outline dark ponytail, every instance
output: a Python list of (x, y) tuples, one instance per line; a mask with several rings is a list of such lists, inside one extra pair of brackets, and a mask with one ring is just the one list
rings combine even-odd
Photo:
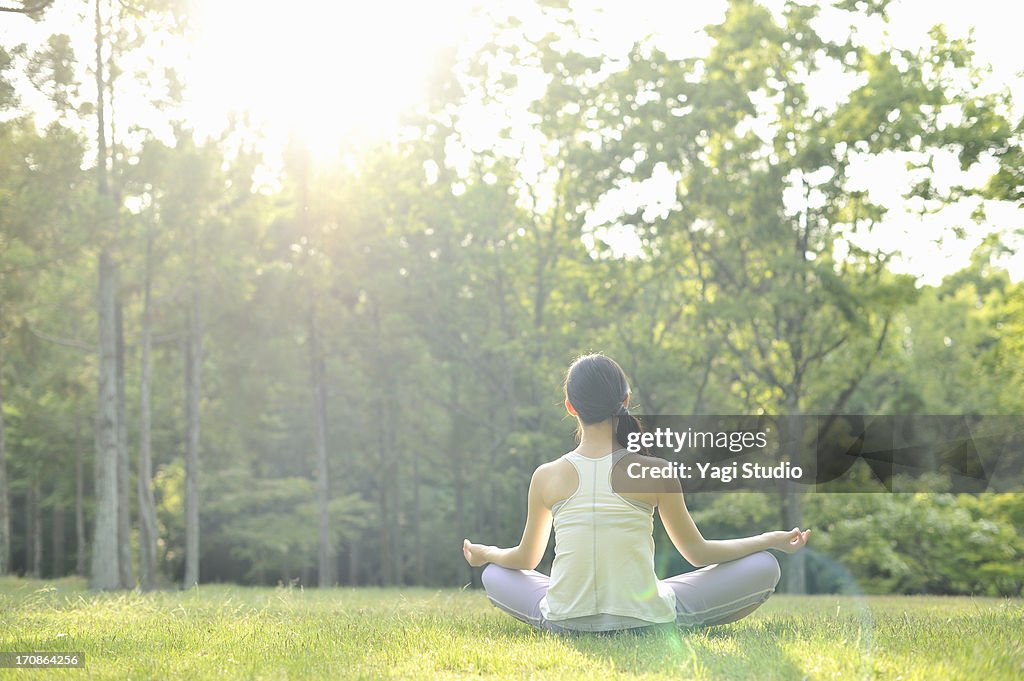
[(616, 417), (615, 436), (621, 446), (627, 446), (629, 434), (643, 431), (638, 419), (630, 414), (624, 405), (630, 391), (625, 374), (621, 368), (613, 359), (601, 354), (591, 354), (577, 358), (569, 368), (564, 385), (566, 398), (576, 411), (581, 424), (597, 423)]
[[(638, 418), (629, 413), (627, 409), (623, 406), (619, 411), (615, 431), (616, 438), (621, 447), (625, 447), (630, 444), (629, 439), (631, 434), (643, 432), (642, 425)], [(647, 448), (641, 445), (639, 439), (634, 443), (634, 447), (639, 447), (643, 453), (647, 454)]]

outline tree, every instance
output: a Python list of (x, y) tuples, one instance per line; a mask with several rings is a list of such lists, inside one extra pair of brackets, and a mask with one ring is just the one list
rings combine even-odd
[(321, 246), (326, 217), (314, 202), (312, 191), (314, 167), (304, 142), (294, 137), (286, 154), (286, 170), (294, 185), (295, 198), (292, 218), (295, 222), (299, 239), (292, 247), (297, 263), (296, 271), (301, 279), (299, 285), (306, 290), (306, 341), (309, 359), (309, 392), (311, 396), (313, 436), (315, 453), (314, 474), (316, 484), (318, 533), (317, 537), (318, 553), (317, 569), (319, 586), (324, 587), (334, 585), (335, 555), (332, 539), (329, 508), (330, 500), (326, 366), (321, 328), (321, 289), (331, 266)]
[(21, 0), (20, 6), (8, 5), (0, 5), (0, 12), (23, 14), (35, 20), (39, 20), (44, 14), (49, 7), (53, 4), (54, 0)]
[(96, 432), (97, 449), (95, 468), (96, 511), (90, 584), (95, 589), (115, 589), (123, 585), (121, 581), (119, 519), (118, 463), (121, 451), (118, 440), (120, 429), (118, 424), (116, 290), (117, 267), (111, 252), (111, 239), (116, 238), (110, 233), (116, 209), (110, 196), (107, 170), (108, 156), (105, 110), (107, 88), (104, 73), (104, 27), (101, 11), (101, 0), (96, 0), (94, 5), (96, 104), (96, 125), (97, 159), (96, 167), (100, 245), (97, 269), (98, 275), (97, 298), (100, 364), (98, 386)]
[[(60, 121), (53, 122), (40, 132), (30, 116), (20, 115), (0, 123), (0, 266), (0, 382), (12, 386), (8, 391), (0, 384), (0, 428), (3, 432), (0, 460), (0, 572), (12, 570), (10, 522), (11, 495), (8, 465), (29, 454), (20, 446), (12, 451), (10, 443), (23, 443), (24, 433), (10, 430), (11, 421), (6, 418), (4, 404), (13, 404), (15, 423), (25, 395), (23, 388), (34, 383), (23, 369), (27, 355), (38, 354), (37, 343), (49, 343), (93, 351), (93, 346), (40, 331), (40, 304), (53, 292), (47, 283), (49, 271), (56, 263), (76, 262), (83, 238), (82, 218), (91, 210), (82, 193), (82, 140)], [(45, 92), (58, 108), (67, 105), (66, 96), (75, 85), (68, 69), (55, 69), (56, 62), (69, 59), (62, 37), (55, 36), (41, 55), (29, 55), (23, 47), (9, 51), (0, 48), (0, 110), (17, 109), (19, 102), (13, 87), (2, 77), (4, 71), (17, 65), (28, 70), (34, 84), (41, 72), (49, 71)], [(55, 318), (48, 316), (41, 324), (53, 331)], [(71, 373), (72, 367), (61, 360), (53, 365)], [(56, 456), (61, 447), (53, 442), (47, 456)], [(65, 385), (77, 380), (68, 376)]]
[(140, 383), (140, 435), (138, 469), (140, 584), (143, 591), (153, 588), (156, 580), (158, 531), (155, 504), (152, 485), (153, 476), (152, 457), (151, 359), (152, 345), (152, 294), (153, 246), (154, 237), (152, 225), (150, 220), (146, 227), (143, 293), (143, 307), (141, 324)]
[[(10, 505), (8, 489), (6, 454), (6, 443), (3, 410), (3, 399), (2, 374), (0, 374), (0, 575), (7, 574), (10, 568)], [(3, 365), (0, 359), (0, 369)]]
[[(846, 256), (837, 254), (837, 244), (853, 231), (872, 229), (886, 213), (851, 185), (847, 170), (854, 156), (897, 150), (926, 153), (967, 135), (971, 120), (943, 129), (934, 114), (946, 100), (969, 101), (975, 114), (996, 121), (998, 102), (958, 91), (938, 75), (945, 63), (951, 68), (969, 63), (969, 49), (934, 32), (935, 46), (921, 54), (904, 51), (876, 54), (853, 42), (833, 43), (818, 36), (811, 25), (819, 9), (787, 2), (780, 26), (768, 10), (748, 0), (731, 2), (723, 24), (708, 28), (715, 45), (706, 57), (672, 61), (650, 46), (638, 45), (630, 56), (630, 67), (614, 78), (625, 94), (610, 118), (631, 120), (617, 136), (621, 156), (634, 158), (637, 176), (649, 176), (660, 162), (681, 176), (676, 208), (655, 225), (657, 254), (679, 264), (681, 277), (695, 282), (700, 324), (728, 356), (736, 408), (779, 414), (784, 440), (798, 458), (811, 434), (802, 432), (799, 413), (840, 413), (883, 351), (894, 311), (914, 298), (912, 281), (888, 273), (889, 254), (848, 247)], [(810, 102), (805, 76), (825, 67), (841, 68), (864, 78), (848, 97), (831, 106)], [(802, 525), (801, 494), (791, 488), (781, 496), (783, 526)], [(989, 130), (963, 145), (962, 162), (968, 165), (1002, 136)], [(804, 591), (803, 553), (788, 558), (787, 590)]]
[[(144, 1), (131, 6), (122, 3), (104, 19), (101, 10), (103, 0), (95, 0), (94, 9), (95, 52), (96, 124), (98, 219), (97, 240), (99, 251), (98, 315), (100, 364), (98, 406), (96, 480), (97, 508), (91, 583), (95, 589), (128, 588), (134, 584), (130, 566), (130, 487), (125, 398), (123, 331), (116, 250), (123, 237), (119, 222), (123, 199), (121, 173), (118, 162), (120, 152), (113, 113), (116, 81), (121, 73), (116, 60), (141, 44), (145, 34), (137, 25), (131, 32), (123, 21), (126, 15), (142, 16), (149, 12), (162, 13), (179, 22), (180, 9), (176, 3), (152, 6)], [(189, 374), (190, 385), (198, 379), (198, 362)], [(198, 340), (192, 350), (202, 352)], [(114, 476), (113, 484), (106, 478), (112, 472)]]
[[(0, 575), (7, 574), (10, 569), (10, 533), (11, 529), (10, 514), (9, 486), (7, 476), (7, 455), (3, 409), (4, 405), (3, 392), (3, 369), (4, 365), (3, 346), (6, 333), (4, 328), (0, 326)], [(13, 88), (4, 76), (4, 72), (11, 66), (11, 55), (0, 46), (0, 110), (5, 110), (12, 102), (14, 98)], [(0, 320), (4, 317), (2, 305), (0, 301)]]

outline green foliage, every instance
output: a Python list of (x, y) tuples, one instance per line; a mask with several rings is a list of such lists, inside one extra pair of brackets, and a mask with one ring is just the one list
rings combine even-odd
[[(240, 116), (219, 137), (201, 140), (175, 110), (184, 92), (172, 64), (154, 64), (145, 90), (167, 129), (150, 131), (118, 118), (109, 166), (115, 210), (99, 219), (92, 154), (93, 108), (78, 99), (83, 66), (60, 33), (35, 54), (11, 47), (0, 50), (0, 109), (24, 114), (0, 122), (0, 353), (12, 488), (20, 508), (34, 479), (44, 481), (45, 507), (71, 508), (74, 462), (90, 442), (96, 368), (93, 296), (96, 249), (109, 247), (119, 260), (127, 342), (127, 400), (131, 442), (136, 442), (141, 291), (148, 275), (153, 292), (153, 445), (162, 568), (168, 580), (180, 572), (183, 558), (183, 335), (192, 285), (203, 291), (202, 562), (204, 579), (270, 582), (311, 579), (316, 557), (311, 319), (319, 322), (326, 388), (330, 511), (340, 577), (350, 584), (464, 584), (474, 578), (456, 549), (463, 536), (510, 546), (520, 537), (530, 472), (573, 446), (571, 421), (562, 417), (560, 380), (573, 356), (598, 349), (618, 358), (630, 376), (636, 408), (647, 413), (819, 412), (906, 413), (1020, 413), (1024, 405), (1024, 288), (993, 264), (1004, 250), (994, 237), (977, 250), (969, 266), (933, 287), (893, 272), (889, 253), (850, 245), (851, 233), (881, 229), (887, 213), (849, 179), (854, 159), (884, 153), (911, 153), (915, 197), (945, 205), (963, 196), (1020, 199), (1021, 124), (1010, 121), (1006, 98), (976, 88), (984, 74), (969, 44), (936, 29), (924, 50), (871, 50), (850, 37), (831, 43), (814, 30), (817, 5), (789, 2), (778, 15), (752, 0), (733, 0), (721, 24), (709, 27), (709, 54), (675, 61), (642, 40), (620, 61), (587, 48), (587, 36), (564, 2), (542, 3), (542, 28), (528, 34), (515, 16), (497, 24), (477, 55), (448, 55), (429, 84), (429, 106), (408, 116), (409, 129), (395, 139), (325, 163), (293, 140), (276, 177), (261, 182), (274, 160), (260, 158), (258, 133)], [(1020, 508), (1002, 497), (823, 497), (810, 497), (806, 513), (817, 533), (809, 571), (814, 589), (1019, 594)], [(186, 3), (121, 3), (107, 19), (109, 72), (116, 91), (129, 55), (145, 49), (149, 26), (178, 31), (187, 21)], [(692, 499), (695, 516), (710, 537), (734, 536), (777, 525), (779, 499), (746, 494), (730, 500)], [(669, 177), (677, 192), (664, 206), (627, 205), (609, 224), (636, 236), (635, 249), (622, 255), (589, 216), (613, 193), (656, 177)], [(952, 149), (965, 167), (991, 154), (1000, 167), (984, 190), (934, 187), (934, 157)], [(40, 131), (18, 104), (11, 74), (20, 68), (51, 102), (59, 122)], [(856, 79), (849, 98), (812, 106), (806, 77), (830, 67)], [(470, 139), (467, 105), (509, 114), (489, 141)], [(518, 138), (515, 97), (530, 80), (547, 84), (524, 113), (530, 135)], [(840, 9), (885, 19), (887, 0), (835, 3)], [(17, 563), (24, 565), (25, 529), (17, 526)], [(674, 553), (659, 569), (683, 569)], [(91, 470), (85, 467), (88, 522)]]
[(0, 111), (6, 111), (10, 108), (18, 104), (19, 100), (14, 86), (5, 72), (12, 71), (15, 63), (15, 58), (24, 52), (24, 46), (18, 46), (13, 49), (9, 49), (0, 44)]
[[(904, 498), (900, 495), (875, 494), (871, 495), (822, 495), (809, 501), (809, 513), (819, 514), (822, 532), (820, 548), (842, 563), (857, 578), (859, 587), (868, 592), (947, 593), (1019, 596), (1024, 588), (1024, 543), (1008, 513), (1020, 511), (1020, 502), (1007, 501), (1006, 495), (958, 496), (939, 494), (919, 494)], [(990, 496), (1001, 501), (986, 501)]]
[[(1024, 591), (1024, 539), (1019, 530), (1024, 512), (1024, 501), (1019, 494), (952, 495), (948, 494), (829, 494), (811, 494), (804, 499), (807, 524), (814, 532), (809, 561), (812, 589), (821, 592), (860, 593), (937, 593), (1020, 597)], [(726, 538), (746, 533), (750, 527), (770, 524), (770, 499), (761, 494), (716, 495), (711, 503), (694, 512), (695, 519), (708, 537)]]
[[(230, 469), (204, 478), (203, 498), (209, 500), (204, 503), (202, 519), (204, 540), (214, 549), (207, 552), (215, 557), (225, 552), (247, 566), (246, 578), (262, 584), (275, 575), (287, 582), (305, 567), (315, 562), (317, 541), (317, 520), (314, 484), (307, 478), (258, 479), (242, 469)], [(368, 505), (355, 494), (333, 498), (330, 507), (331, 522), (336, 542), (351, 537), (354, 531), (367, 526)]]
[(79, 84), (76, 79), (76, 58), (67, 34), (57, 34), (50, 37), (44, 50), (31, 56), (26, 69), (29, 79), (38, 90), (46, 94), (59, 114), (64, 114), (73, 108), (77, 97)]

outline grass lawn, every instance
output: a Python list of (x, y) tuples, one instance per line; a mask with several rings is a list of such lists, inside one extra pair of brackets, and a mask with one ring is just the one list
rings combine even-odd
[(84, 651), (85, 669), (52, 671), (0, 669), (0, 679), (56, 678), (151, 679), (252, 678), (267, 679), (429, 677), (723, 679), (1024, 679), (1024, 601), (949, 597), (773, 597), (756, 614), (741, 622), (708, 630), (636, 635), (565, 637), (534, 631), (491, 607), (481, 591), (423, 589), (316, 589), (204, 586), (190, 591), (94, 594), (78, 580), (40, 581), (0, 578), (0, 651)]

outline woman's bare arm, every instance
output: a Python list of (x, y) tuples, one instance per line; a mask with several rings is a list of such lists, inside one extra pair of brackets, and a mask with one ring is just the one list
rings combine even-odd
[(552, 521), (551, 510), (544, 504), (543, 491), (546, 464), (538, 468), (532, 476), (528, 494), (528, 516), (520, 544), (514, 547), (507, 548), (471, 543), (468, 539), (464, 540), (463, 548), (464, 556), (469, 564), (475, 567), (490, 563), (513, 569), (530, 570), (536, 568), (542, 558), (550, 536)]
[(801, 531), (798, 527), (788, 531), (775, 531), (743, 538), (724, 540), (706, 540), (696, 526), (685, 504), (678, 480), (673, 480), (677, 488), (658, 494), (660, 515), (669, 537), (682, 556), (694, 566), (698, 567), (735, 560), (766, 549), (775, 549), (791, 554), (803, 547), (809, 539), (810, 530)]

